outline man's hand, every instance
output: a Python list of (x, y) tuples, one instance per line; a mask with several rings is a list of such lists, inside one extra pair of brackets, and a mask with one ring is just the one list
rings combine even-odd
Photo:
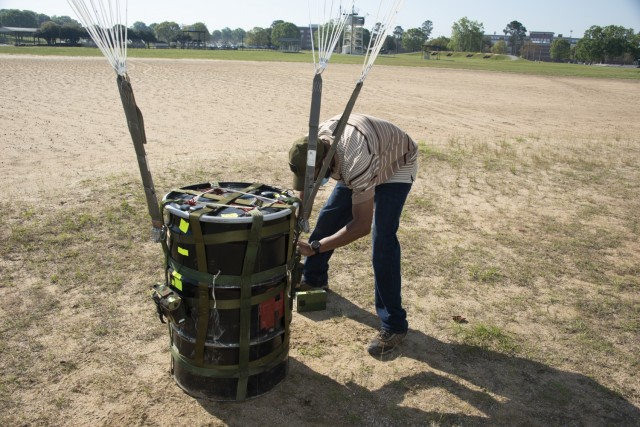
[[(333, 235), (325, 237), (320, 240), (323, 253), (346, 245), (370, 233), (374, 210), (374, 199), (372, 198), (369, 200), (352, 206), (352, 221)], [(298, 241), (297, 246), (299, 252), (306, 257), (315, 255), (315, 251), (311, 247), (309, 242)]]
[(304, 256), (310, 256), (315, 255), (315, 251), (313, 250), (308, 242), (300, 241), (298, 241), (297, 246), (299, 252)]

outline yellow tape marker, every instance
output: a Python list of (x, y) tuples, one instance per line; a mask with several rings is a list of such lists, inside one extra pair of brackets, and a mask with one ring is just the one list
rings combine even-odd
[(172, 285), (180, 291), (184, 290), (183, 289), (182, 282), (181, 277), (182, 279), (182, 275), (179, 273), (175, 271), (171, 273), (174, 277), (172, 279)]
[(230, 213), (228, 214), (222, 214), (221, 217), (228, 218), (236, 218), (240, 216), (236, 213)]
[(186, 249), (179, 247), (178, 248), (178, 253), (183, 256), (189, 256), (189, 251)]
[(180, 231), (181, 231), (186, 234), (189, 228), (189, 222), (182, 218), (181, 219), (179, 227)]

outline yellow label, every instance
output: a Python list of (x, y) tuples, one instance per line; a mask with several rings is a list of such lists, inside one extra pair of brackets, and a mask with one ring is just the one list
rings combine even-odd
[(178, 278), (174, 277), (171, 281), (173, 286), (180, 291), (184, 290), (183, 289), (182, 285), (182, 281)]
[(237, 218), (239, 215), (236, 213), (229, 213), (227, 214), (222, 214), (221, 217), (226, 218)]
[(189, 228), (189, 222), (182, 218), (181, 219), (179, 227), (180, 231), (181, 231), (186, 234)]
[(180, 255), (185, 256), (189, 256), (189, 251), (186, 249), (180, 247), (179, 246), (177, 250)]

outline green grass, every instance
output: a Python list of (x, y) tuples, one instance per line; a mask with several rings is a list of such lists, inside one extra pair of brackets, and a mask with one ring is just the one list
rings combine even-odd
[[(409, 54), (399, 54), (379, 55), (375, 64), (390, 66), (460, 69), (482, 71), (505, 72), (536, 75), (624, 79), (640, 79), (640, 68), (632, 68), (593, 66), (528, 61), (523, 59), (513, 60), (504, 55), (493, 55), (489, 58), (484, 58), (485, 54), (477, 53), (470, 57), (465, 53), (453, 53), (450, 57), (443, 53), (438, 59), (424, 60), (422, 53), (413, 53)], [(253, 50), (194, 50), (172, 49), (129, 49), (128, 58), (200, 59), (224, 60), (313, 63), (312, 54), (308, 51), (297, 53), (284, 53), (275, 51)], [(0, 54), (22, 54), (46, 56), (103, 56), (97, 48), (50, 47), (43, 46), (0, 46)], [(332, 56), (331, 63), (346, 64), (362, 64), (363, 57), (337, 54)]]

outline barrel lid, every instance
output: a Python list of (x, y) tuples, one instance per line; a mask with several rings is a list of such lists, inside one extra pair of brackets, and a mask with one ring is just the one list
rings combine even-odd
[(182, 218), (188, 219), (191, 213), (204, 209), (209, 211), (199, 217), (201, 222), (248, 223), (252, 222), (252, 216), (250, 212), (255, 209), (260, 210), (265, 220), (273, 220), (287, 216), (299, 206), (295, 198), (289, 191), (263, 184), (232, 182), (221, 182), (217, 183), (203, 183), (191, 185), (175, 189), (165, 195), (163, 199), (164, 211)]

